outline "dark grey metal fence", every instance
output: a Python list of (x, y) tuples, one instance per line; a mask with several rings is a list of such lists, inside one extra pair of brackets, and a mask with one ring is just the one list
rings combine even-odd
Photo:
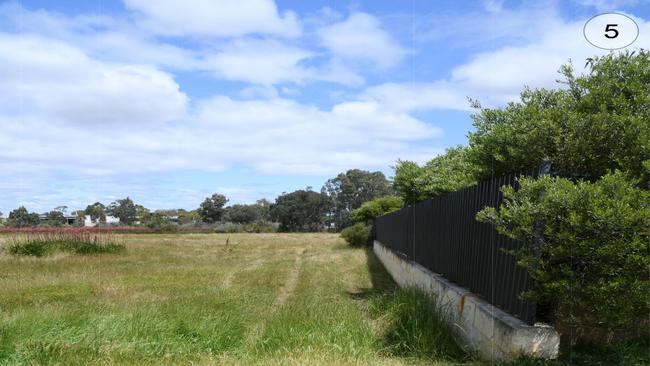
[(498, 234), (492, 225), (479, 222), (475, 220), (476, 213), (487, 206), (498, 207), (502, 200), (501, 187), (505, 185), (517, 186), (516, 178), (520, 176), (529, 176), (536, 177), (549, 172), (550, 164), (545, 164), (537, 168), (520, 173), (503, 176), (429, 200), (423, 201), (377, 218), (375, 222), (376, 239), (399, 254), (422, 265), (433, 272), (437, 273), (482, 297), (492, 304), (530, 324), (535, 322), (535, 304), (520, 299), (520, 294), (528, 289), (532, 283), (527, 271), (517, 265), (515, 258), (503, 250), (518, 248), (524, 244)]

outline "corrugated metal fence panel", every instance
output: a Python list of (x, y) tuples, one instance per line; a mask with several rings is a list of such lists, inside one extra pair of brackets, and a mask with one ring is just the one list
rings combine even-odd
[(516, 177), (521, 176), (529, 176), (538, 177), (544, 166), (521, 173), (503, 176), (432, 199), (420, 202), (377, 218), (375, 223), (376, 229), (376, 239), (407, 258), (414, 261), (477, 294), (496, 306), (530, 324), (535, 322), (535, 304), (521, 300), (520, 294), (528, 289), (532, 282), (526, 270), (518, 266), (514, 257), (506, 251), (519, 248), (522, 244), (497, 233), (493, 226), (475, 220), (476, 213), (488, 206), (498, 207), (503, 198), (500, 188), (505, 185), (516, 186)]

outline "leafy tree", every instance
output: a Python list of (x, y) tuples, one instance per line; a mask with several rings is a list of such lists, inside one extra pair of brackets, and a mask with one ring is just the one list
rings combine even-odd
[(177, 213), (178, 217), (178, 224), (180, 225), (184, 225), (197, 223), (201, 221), (201, 219), (200, 215), (197, 210), (192, 210), (188, 211), (183, 209), (179, 209)]
[(145, 207), (141, 205), (135, 203), (136, 217), (135, 221), (138, 221), (143, 222), (147, 217), (151, 215), (151, 211)]
[(10, 212), (7, 221), (8, 226), (15, 227), (24, 227), (37, 226), (40, 221), (38, 213), (31, 213), (23, 206)]
[(112, 202), (109, 206), (107, 210), (110, 215), (119, 218), (120, 222), (125, 225), (131, 225), (135, 223), (138, 217), (137, 215), (138, 211), (133, 201), (128, 197)]
[(385, 178), (384, 174), (378, 171), (372, 172), (356, 169), (352, 169), (340, 174), (336, 177), (328, 180), (324, 185), (321, 191), (329, 197), (332, 203), (331, 208), (330, 217), (337, 229), (341, 229), (352, 224), (350, 216), (351, 211), (360, 207), (363, 203), (382, 196), (390, 195), (392, 191), (389, 181)]
[(225, 196), (217, 193), (214, 193), (211, 197), (207, 197), (201, 204), (198, 210), (200, 216), (202, 221), (206, 223), (214, 223), (220, 221), (225, 211), (224, 207), (228, 200)]
[(263, 198), (256, 201), (256, 206), (259, 212), (260, 221), (263, 223), (269, 222), (270, 220), (270, 212), (271, 202), (270, 202), (266, 199)]
[(475, 183), (476, 170), (474, 166), (468, 159), (468, 148), (457, 145), (457, 147), (447, 149), (445, 153), (431, 160), (421, 167), (416, 163), (409, 161), (398, 161), (395, 171), (393, 186), (398, 195), (407, 203), (412, 203), (431, 198), (469, 186)]
[(55, 210), (51, 211), (46, 214), (47, 223), (52, 226), (62, 226), (68, 223), (63, 212), (55, 209)]
[(149, 212), (148, 211), (141, 216), (141, 223), (152, 229), (159, 231), (169, 232), (173, 232), (178, 230), (178, 225), (170, 220), (170, 216), (175, 216), (176, 210), (157, 210), (153, 212)]
[(393, 179), (393, 187), (398, 196), (406, 203), (411, 203), (424, 200), (428, 198), (424, 192), (423, 185), (424, 177), (424, 171), (416, 162), (408, 161), (398, 160), (397, 165), (393, 168), (395, 171), (395, 175)]
[(261, 213), (259, 207), (256, 205), (250, 205), (236, 204), (226, 208), (226, 216), (228, 220), (234, 223), (243, 224), (256, 222), (261, 219)]
[(587, 60), (588, 74), (575, 76), (572, 64), (561, 67), (560, 71), (567, 88), (555, 90), (523, 90), (520, 101), (499, 109), (481, 108), (480, 104), (473, 103), (480, 110), (473, 116), (475, 131), (469, 134), (469, 159), (477, 168), (479, 180), (521, 170), (539, 165), (545, 160), (552, 160), (555, 170), (567, 172), (587, 174), (598, 177), (617, 169), (628, 172), (631, 176), (642, 179), (641, 185), (646, 186), (649, 178), (642, 164), (650, 155), (650, 53), (646, 51), (612, 54)]
[(488, 207), (477, 215), (477, 219), (494, 224), (500, 233), (529, 244), (513, 252), (535, 281), (535, 287), (525, 296), (552, 305), (556, 321), (575, 329), (577, 335), (582, 330), (604, 329), (606, 339), (613, 334), (648, 335), (648, 323), (638, 321), (646, 318), (650, 310), (650, 281), (647, 274), (650, 263), (650, 192), (640, 189), (622, 173), (614, 172), (593, 183), (581, 181), (576, 183), (564, 178), (543, 177), (537, 180), (526, 178), (520, 181), (521, 188), (516, 192), (512, 187), (503, 187), (504, 201), (498, 210)]
[(87, 206), (85, 210), (85, 214), (90, 216), (93, 223), (98, 221), (102, 223), (106, 223), (106, 208), (103, 204), (99, 202), (95, 202), (94, 204)]
[(271, 205), (270, 210), (271, 218), (280, 224), (279, 230), (285, 232), (308, 232), (319, 231), (324, 228), (326, 216), (330, 208), (330, 201), (325, 194), (312, 191), (308, 190), (299, 190), (289, 193), (285, 193), (276, 198), (275, 203)]

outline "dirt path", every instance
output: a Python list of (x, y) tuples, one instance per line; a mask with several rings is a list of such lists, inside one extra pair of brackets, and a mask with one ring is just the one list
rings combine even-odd
[(302, 249), (295, 259), (294, 265), (285, 282), (283, 286), (281, 287), (277, 297), (275, 299), (271, 311), (275, 313), (279, 309), (283, 306), (287, 299), (293, 292), (296, 286), (299, 276), (305, 250), (306, 249)]
[(265, 317), (264, 321), (259, 322), (251, 328), (248, 334), (246, 343), (250, 346), (253, 346), (261, 337), (265, 329), (267, 321), (283, 307), (289, 297), (294, 291), (298, 282), (303, 261), (304, 254), (306, 249), (304, 247), (300, 252), (296, 253), (293, 266), (284, 283), (280, 288), (278, 294), (274, 300), (269, 311), (269, 316)]

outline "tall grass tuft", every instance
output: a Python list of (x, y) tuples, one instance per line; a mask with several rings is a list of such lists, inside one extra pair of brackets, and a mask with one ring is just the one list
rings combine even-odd
[(86, 255), (106, 253), (117, 253), (125, 250), (125, 246), (117, 241), (116, 237), (110, 234), (93, 232), (82, 230), (50, 230), (41, 232), (27, 232), (13, 235), (6, 239), (8, 246), (8, 252), (13, 255), (22, 256), (31, 256), (40, 257), (58, 252), (63, 252)]
[(391, 356), (420, 358), (435, 361), (449, 361), (456, 362), (467, 361), (472, 357), (458, 345), (452, 329), (447, 323), (440, 312), (436, 311), (433, 305), (433, 300), (429, 295), (414, 289), (399, 289), (389, 295), (380, 296), (371, 300), (370, 311), (373, 316), (381, 317), (384, 324), (383, 337), (382, 341), (384, 351)]

